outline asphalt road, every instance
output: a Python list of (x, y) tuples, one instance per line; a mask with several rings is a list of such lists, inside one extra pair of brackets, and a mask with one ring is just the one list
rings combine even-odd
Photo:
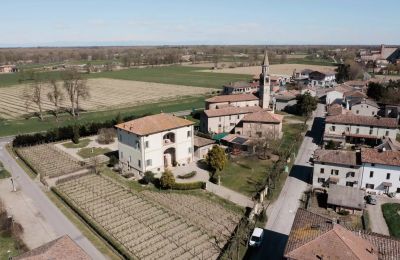
[(8, 142), (11, 141), (11, 138), (2, 138), (0, 141), (0, 159), (3, 163), (11, 172), (13, 178), (17, 180), (17, 184), (24, 194), (33, 200), (34, 205), (40, 212), (50, 227), (52, 227), (57, 236), (69, 235), (89, 256), (94, 259), (106, 259), (80, 231), (69, 220), (52, 202), (41, 189), (38, 184), (33, 181), (16, 162), (7, 151), (5, 147)]
[(312, 166), (310, 163), (310, 158), (317, 147), (321, 140), (324, 126), (323, 120), (325, 108), (323, 104), (318, 104), (318, 107), (314, 115), (314, 119), (309, 124), (309, 129), (302, 143), (296, 158), (295, 163), (283, 187), (279, 197), (273, 204), (268, 207), (267, 212), (268, 220), (264, 229), (265, 233), (262, 245), (257, 248), (253, 248), (249, 249), (245, 256), (245, 259), (282, 259), (287, 240), (303, 193), (307, 188), (312, 178)]

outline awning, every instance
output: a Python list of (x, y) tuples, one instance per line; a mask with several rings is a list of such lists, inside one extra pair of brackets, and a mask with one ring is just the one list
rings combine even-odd
[(392, 185), (392, 183), (390, 182), (384, 182), (382, 183), (384, 187), (391, 187)]
[(212, 136), (212, 139), (215, 140), (219, 141), (220, 140), (229, 134), (227, 133), (218, 133), (220, 134), (216, 134)]

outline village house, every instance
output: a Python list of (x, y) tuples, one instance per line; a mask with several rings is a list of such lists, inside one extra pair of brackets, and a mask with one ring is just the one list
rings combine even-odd
[(374, 101), (370, 99), (368, 99), (356, 100), (358, 99), (347, 102), (347, 107), (353, 114), (363, 116), (376, 116), (380, 110), (380, 108), (378, 104)]
[(340, 115), (344, 114), (351, 113), (350, 111), (346, 109), (340, 104), (332, 104), (328, 106), (327, 107), (327, 115), (330, 116)]
[(223, 88), (223, 93), (224, 95), (239, 94), (247, 93), (247, 94), (251, 93), (255, 93), (259, 91), (259, 83), (257, 82), (253, 82), (237, 81), (239, 82), (235, 82), (228, 84), (230, 85), (224, 85)]
[(119, 161), (122, 168), (137, 173), (143, 173), (147, 171), (162, 172), (168, 167), (187, 164), (193, 161), (194, 157), (194, 151), (193, 122), (191, 121), (168, 114), (160, 113), (162, 114), (153, 115), (144, 117), (116, 125), (118, 138)]
[[(200, 131), (205, 133), (216, 134), (227, 133), (232, 133), (239, 136), (249, 138), (254, 138), (268, 135), (279, 139), (282, 135), (282, 125), (283, 117), (274, 113), (270, 108), (271, 95), (270, 94), (271, 89), (270, 82), (268, 54), (265, 52), (262, 68), (262, 72), (260, 76), (260, 87), (258, 95), (250, 94), (221, 95), (210, 98), (206, 100), (206, 109), (201, 116)], [(274, 105), (272, 101), (272, 108)]]
[(352, 90), (352, 88), (346, 85), (342, 84), (340, 85), (338, 85), (332, 89), (328, 90), (326, 93), (326, 104), (328, 105), (336, 103), (337, 104), (342, 104), (343, 102), (344, 97), (344, 93)]
[(215, 140), (210, 139), (194, 135), (194, 155), (196, 159), (204, 159), (208, 153), (212, 148), (215, 144)]
[(368, 51), (364, 51), (360, 52), (360, 60), (366, 63), (372, 61), (374, 61), (378, 63), (382, 63), (384, 64), (391, 63), (395, 64), (396, 62), (400, 60), (400, 48), (396, 47), (388, 47), (383, 44), (382, 43), (379, 50)]
[(0, 73), (9, 73), (18, 72), (18, 68), (14, 65), (0, 65)]
[(329, 87), (333, 87), (336, 83), (336, 76), (335, 72), (324, 72), (314, 71), (310, 73), (309, 74), (309, 81), (311, 85), (312, 86), (325, 88)]
[(286, 245), (284, 252), (284, 259), (291, 260), (327, 259), (366, 260), (391, 260), (398, 259), (398, 253), (400, 250), (400, 241), (392, 237), (360, 230), (350, 230), (338, 223), (337, 220), (328, 218), (306, 210), (299, 207), (296, 213)]
[(360, 153), (355, 151), (335, 150), (329, 150), (317, 149), (314, 153), (313, 183), (313, 187), (320, 187), (327, 186), (330, 184), (335, 184), (345, 186), (356, 187), (360, 187), (361, 179), (361, 157)]
[(369, 192), (375, 192), (379, 194), (387, 194), (392, 193), (396, 194), (396, 197), (400, 197), (400, 151), (388, 151), (385, 149), (377, 150), (379, 149), (366, 148), (362, 148), (361, 152), (362, 170), (362, 175), (361, 188), (365, 188)]
[(206, 104), (206, 108), (207, 110), (224, 108), (229, 107), (246, 107), (259, 106), (260, 100), (256, 95), (250, 93), (248, 94), (224, 95), (220, 95), (209, 98), (205, 100)]
[(324, 143), (330, 140), (344, 144), (345, 142), (354, 143), (359, 143), (368, 142), (377, 144), (382, 138), (390, 138), (395, 139), (398, 132), (398, 126), (397, 119), (391, 118), (382, 118), (378, 116), (361, 116), (350, 114), (340, 114), (342, 115), (327, 116), (325, 120)]

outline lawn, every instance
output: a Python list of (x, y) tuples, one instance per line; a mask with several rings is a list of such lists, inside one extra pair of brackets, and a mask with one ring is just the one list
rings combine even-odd
[[(206, 72), (199, 72), (200, 68), (196, 67), (174, 66), (162, 66), (160, 67), (153, 67), (126, 69), (122, 70), (87, 74), (82, 74), (88, 78), (106, 78), (130, 80), (139, 81), (160, 83), (182, 85), (199, 87), (222, 88), (223, 85), (233, 81), (248, 80), (252, 79), (250, 75), (232, 74)], [(11, 74), (4, 74), (0, 75), (0, 87), (2, 87), (19, 84), (20, 73), (13, 73)], [(55, 71), (53, 72), (42, 72), (40, 75), (44, 78), (48, 78), (61, 79), (60, 72)]]
[(396, 237), (396, 238), (400, 238), (400, 214), (399, 216), (400, 208), (400, 204), (396, 203), (386, 203), (381, 205), (384, 218), (389, 229), (390, 235)]
[(221, 179), (221, 184), (226, 187), (244, 194), (244, 195), (251, 196), (258, 191), (259, 183), (263, 181), (267, 176), (268, 170), (271, 166), (272, 162), (268, 160), (259, 160), (258, 158), (250, 157), (242, 158), (232, 159), (228, 161), (228, 162), (224, 169), (219, 173)]
[(63, 143), (62, 145), (67, 148), (83, 148), (87, 146), (90, 142), (91, 140), (88, 138), (84, 138), (86, 139), (80, 139), (78, 144), (76, 144), (72, 142)]
[(110, 152), (111, 152), (111, 150), (107, 148), (97, 147), (94, 147), (90, 148), (83, 148), (79, 150), (77, 154), (83, 158), (85, 159), (97, 156), (98, 155), (104, 154)]
[(129, 108), (119, 109), (104, 111), (81, 113), (80, 117), (75, 120), (68, 113), (61, 116), (58, 122), (51, 116), (46, 117), (43, 122), (36, 118), (13, 120), (0, 120), (0, 136), (5, 136), (36, 132), (44, 131), (59, 126), (63, 126), (72, 125), (76, 123), (80, 123), (82, 124), (90, 122), (103, 122), (107, 120), (115, 119), (119, 112), (124, 117), (134, 115), (138, 116), (150, 113), (170, 112), (174, 112), (196, 108), (204, 107), (204, 97), (187, 97), (182, 99), (162, 102), (154, 104), (146, 104)]
[[(16, 256), (20, 254), (20, 253), (17, 249), (17, 244), (13, 238), (3, 232), (0, 232), (0, 260), (5, 260), (9, 259), (10, 256)], [(10, 251), (10, 253), (7, 252)]]

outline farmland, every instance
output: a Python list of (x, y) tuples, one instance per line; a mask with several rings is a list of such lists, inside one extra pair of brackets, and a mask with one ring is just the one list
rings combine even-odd
[[(287, 75), (291, 76), (296, 68), (297, 73), (304, 69), (318, 70), (324, 72), (329, 71), (333, 71), (337, 67), (331, 66), (314, 65), (298, 64), (274, 64), (270, 66), (270, 73), (273, 75)], [(199, 71), (206, 73), (221, 73), (225, 74), (226, 73), (235, 74), (260, 75), (260, 66), (251, 66), (249, 67), (245, 67), (227, 68), (215, 70), (203, 70), (199, 69)]]
[(46, 144), (44, 145), (40, 145), (29, 147), (22, 148), (18, 149), (18, 153), (25, 161), (32, 168), (38, 173), (48, 177), (55, 177), (63, 175), (77, 171), (83, 168), (80, 162), (76, 160), (64, 152), (58, 149), (51, 144)]
[[(156, 103), (162, 101), (179, 98), (187, 96), (197, 96), (211, 93), (212, 89), (198, 87), (196, 88), (188, 86), (163, 84), (124, 80), (99, 78), (97, 79), (90, 79), (87, 81), (90, 91), (90, 98), (80, 101), (80, 108), (86, 111), (103, 110), (116, 108), (136, 106), (143, 104)], [(38, 112), (37, 106), (31, 105), (27, 112), (24, 100), (22, 96), (24, 89), (27, 85), (17, 85), (7, 88), (0, 88), (0, 98), (2, 101), (0, 104), (0, 117), (7, 119), (14, 119), (23, 116), (24, 114)], [(46, 94), (49, 90), (48, 88), (43, 95), (43, 110), (53, 110), (54, 106), (46, 99)], [(61, 107), (67, 108), (69, 105), (69, 101), (67, 98), (62, 102)]]
[[(121, 70), (87, 74), (82, 74), (87, 78), (105, 78), (158, 83), (176, 85), (211, 88), (220, 88), (224, 85), (232, 81), (246, 80), (251, 78), (247, 75), (242, 75), (235, 73), (238, 75), (224, 74), (204, 73), (198, 72), (199, 68), (184, 66), (160, 66), (156, 67), (134, 68)], [(14, 73), (10, 74), (0, 74), (0, 88), (19, 84), (20, 74), (18, 73)], [(61, 79), (61, 75), (59, 71), (53, 71), (51, 72), (44, 72), (39, 74), (44, 78)]]
[[(162, 192), (146, 191), (140, 192), (129, 190), (111, 180), (106, 177), (92, 174), (88, 174), (76, 178), (62, 181), (57, 186), (58, 192), (72, 202), (73, 206), (84, 212), (90, 220), (95, 222), (109, 236), (128, 253), (130, 257), (142, 259), (216, 259), (219, 255), (223, 246), (234, 229), (239, 219), (237, 214), (211, 202), (195, 196), (182, 194), (173, 194)], [(220, 242), (216, 245), (214, 237)]]

